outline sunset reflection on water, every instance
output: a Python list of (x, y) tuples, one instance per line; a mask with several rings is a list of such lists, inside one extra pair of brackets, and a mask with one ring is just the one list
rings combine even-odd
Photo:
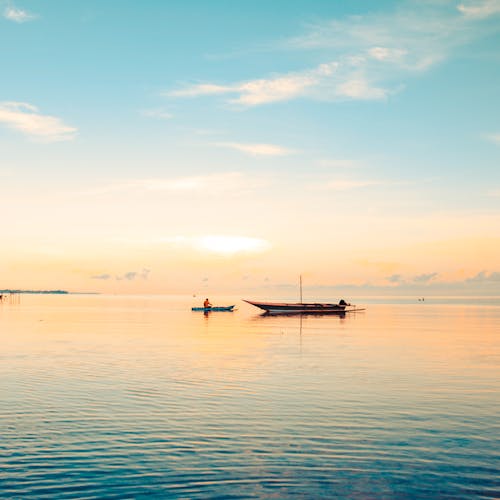
[(19, 304), (0, 305), (1, 344), (0, 497), (79, 497), (111, 495), (134, 497), (150, 494), (178, 497), (355, 496), (464, 496), (477, 494), (493, 498), (498, 492), (499, 329), (500, 307), (442, 303), (410, 304), (368, 304), (365, 312), (341, 316), (263, 316), (255, 309), (230, 296), (220, 301), (237, 304), (238, 311), (207, 314), (191, 312), (192, 296), (23, 296)]

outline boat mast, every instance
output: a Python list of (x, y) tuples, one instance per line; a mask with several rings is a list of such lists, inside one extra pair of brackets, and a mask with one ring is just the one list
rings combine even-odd
[(302, 277), (300, 274), (299, 278), (300, 290), (300, 301), (301, 305), (303, 303), (302, 294)]

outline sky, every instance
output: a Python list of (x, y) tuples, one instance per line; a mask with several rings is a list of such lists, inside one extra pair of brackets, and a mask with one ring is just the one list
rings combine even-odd
[(251, 2), (184, 0), (89, 0), (75, 3), (61, 0), (0, 0), (0, 197), (2, 220), (0, 255), (0, 288), (57, 289), (111, 293), (188, 293), (214, 296), (229, 293), (286, 294), (296, 289), (300, 274), (309, 295), (342, 291), (347, 293), (500, 294), (500, 0), (341, 1), (329, 0), (256, 0)]

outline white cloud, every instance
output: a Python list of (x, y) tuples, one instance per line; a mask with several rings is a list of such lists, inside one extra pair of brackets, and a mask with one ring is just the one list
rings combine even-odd
[(357, 99), (381, 99), (387, 96), (388, 90), (372, 86), (367, 79), (359, 75), (359, 60), (355, 58), (348, 58), (344, 62), (332, 61), (321, 64), (311, 69), (266, 79), (259, 79), (242, 82), (229, 86), (196, 85), (168, 93), (169, 96), (194, 97), (213, 95), (207, 88), (217, 87), (217, 94), (231, 94), (228, 103), (245, 107), (249, 107), (276, 102), (292, 100), (301, 97), (308, 97), (320, 100)]
[(373, 181), (369, 180), (363, 181), (359, 180), (335, 180), (333, 181), (326, 182), (320, 187), (323, 189), (328, 190), (343, 191), (361, 188), (384, 184), (379, 181)]
[(243, 236), (211, 235), (193, 237), (177, 236), (163, 238), (162, 241), (177, 247), (188, 247), (195, 250), (229, 256), (230, 255), (252, 253), (259, 253), (267, 251), (271, 248), (271, 244), (266, 240), (258, 238)]
[(371, 47), (368, 51), (369, 56), (377, 60), (382, 61), (397, 62), (401, 61), (408, 53), (408, 51), (402, 49), (382, 47)]
[(423, 2), (411, 1), (396, 3), (396, 9), (390, 12), (374, 13), (362, 16), (353, 16), (340, 20), (325, 21), (312, 26), (305, 35), (280, 43), (277, 48), (284, 50), (313, 50), (329, 56), (325, 63), (297, 71), (244, 81), (222, 84), (206, 82), (172, 91), (167, 95), (180, 97), (225, 96), (226, 102), (243, 107), (249, 107), (301, 98), (330, 101), (347, 100), (382, 100), (392, 93), (401, 89), (404, 79), (425, 71), (447, 59), (455, 51), (487, 33), (485, 27), (477, 25), (477, 19), (484, 18), (500, 11), (500, 0), (483, 0), (482, 2), (468, 3), (456, 7), (445, 1), (433, 1)]
[(355, 99), (368, 100), (373, 100), (384, 99), (389, 92), (385, 89), (370, 86), (366, 81), (359, 79), (355, 80), (350, 80), (337, 86), (337, 94)]
[(289, 155), (295, 153), (295, 151), (278, 145), (268, 144), (256, 144), (242, 143), (225, 142), (221, 143), (214, 143), (215, 146), (223, 147), (233, 149), (255, 156), (282, 156)]
[(77, 129), (67, 125), (59, 118), (47, 115), (43, 115), (39, 113), (37, 108), (31, 104), (20, 102), (0, 102), (0, 122), (33, 138), (45, 142), (54, 142), (74, 139)]
[(167, 95), (182, 97), (196, 97), (202, 95), (211, 95), (222, 94), (235, 91), (235, 87), (223, 86), (212, 84), (199, 84), (167, 93)]
[(484, 0), (480, 2), (468, 2), (464, 4), (460, 4), (457, 8), (464, 16), (468, 18), (479, 19), (483, 19), (491, 16), (500, 13), (500, 0)]
[(307, 87), (313, 86), (316, 82), (312, 77), (304, 74), (290, 74), (278, 78), (251, 80), (228, 86), (224, 86), (209, 84), (198, 84), (194, 85), (167, 93), (167, 95), (177, 97), (195, 97), (222, 94), (232, 94), (238, 96), (230, 99), (230, 103), (246, 106), (253, 106), (272, 102), (288, 100), (296, 97), (302, 94)]
[(466, 43), (479, 34), (470, 30), (467, 20), (445, 2), (400, 2), (392, 12), (375, 13), (362, 16), (353, 16), (340, 20), (325, 21), (312, 26), (307, 34), (292, 39), (287, 42), (289, 48), (307, 50), (327, 50), (341, 60), (348, 58), (355, 58), (363, 69), (371, 73), (377, 70), (382, 70), (387, 74), (391, 65), (402, 71), (425, 70), (447, 57), (453, 49)]
[(135, 179), (120, 182), (94, 188), (83, 192), (84, 195), (103, 195), (115, 192), (166, 192), (183, 194), (187, 192), (204, 194), (217, 195), (223, 192), (236, 193), (240, 193), (258, 185), (258, 181), (251, 179), (239, 172), (226, 172), (205, 175), (184, 177)]
[(309, 88), (313, 86), (317, 83), (317, 79), (312, 75), (306, 73), (304, 74), (296, 73), (272, 79), (262, 79), (245, 82), (238, 87), (237, 91), (240, 95), (236, 98), (231, 100), (230, 102), (247, 106), (253, 106), (273, 102), (289, 100), (300, 96)]
[(494, 134), (490, 134), (486, 135), (486, 139), (493, 143), (500, 144), (500, 133), (492, 133)]
[(27, 22), (37, 17), (27, 12), (24, 10), (17, 8), (13, 6), (7, 6), (4, 11), (4, 17), (9, 20), (19, 23)]

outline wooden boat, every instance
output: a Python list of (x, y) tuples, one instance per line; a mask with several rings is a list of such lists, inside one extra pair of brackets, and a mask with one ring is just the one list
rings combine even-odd
[(273, 314), (342, 314), (356, 310), (352, 308), (348, 309), (349, 304), (323, 303), (277, 303), (252, 301), (243, 299), (246, 302), (265, 311), (266, 313)]
[(235, 305), (231, 305), (229, 306), (222, 306), (202, 307), (192, 307), (192, 311), (210, 312), (215, 311), (213, 312), (226, 311), (233, 311)]
[(361, 311), (365, 309), (356, 309), (356, 307), (346, 302), (342, 299), (339, 303), (304, 303), (302, 300), (302, 276), (300, 276), (299, 286), (300, 292), (300, 302), (296, 303), (276, 303), (251, 301), (243, 299), (246, 302), (265, 311), (266, 314), (335, 314), (342, 315), (349, 312)]

